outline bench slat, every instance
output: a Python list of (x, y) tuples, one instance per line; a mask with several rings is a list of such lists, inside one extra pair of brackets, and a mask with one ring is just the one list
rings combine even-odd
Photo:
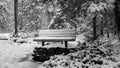
[(75, 41), (76, 37), (76, 33), (74, 29), (56, 29), (52, 30), (40, 30), (39, 33), (39, 37), (32, 39), (35, 41)]
[(75, 37), (38, 37), (32, 40), (36, 41), (75, 41)]
[(56, 36), (61, 37), (61, 36), (66, 37), (66, 36), (69, 37), (73, 36), (71, 37), (75, 36), (75, 30), (40, 30), (39, 32), (39, 36), (47, 36), (58, 37)]
[(51, 37), (74, 37), (76, 35), (72, 34), (46, 34), (44, 35), (38, 35), (41, 37), (46, 37), (44, 36)]

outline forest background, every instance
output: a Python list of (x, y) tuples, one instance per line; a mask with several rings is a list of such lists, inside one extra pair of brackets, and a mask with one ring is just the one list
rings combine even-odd
[[(120, 14), (120, 4), (119, 0), (80, 0), (0, 0), (0, 31), (1, 33), (12, 32), (33, 32), (37, 30), (44, 29), (72, 29), (76, 28), (77, 34), (77, 35), (82, 34), (90, 38), (92, 37), (93, 40), (97, 39), (97, 37), (104, 36), (110, 37), (112, 35), (118, 35), (119, 38), (120, 26), (119, 28), (120, 20), (119, 22)], [(18, 24), (15, 24), (16, 23)]]

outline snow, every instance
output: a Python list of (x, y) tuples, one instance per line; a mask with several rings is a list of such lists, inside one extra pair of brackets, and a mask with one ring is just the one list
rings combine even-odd
[(10, 38), (10, 34), (8, 33), (1, 33), (0, 35), (0, 39), (9, 39)]
[(82, 33), (81, 35), (77, 35), (76, 37), (76, 41), (80, 41), (78, 42), (83, 43), (85, 41), (85, 37)]
[[(44, 67), (42, 65), (42, 63), (34, 62), (32, 59), (31, 53), (32, 54), (35, 47), (42, 47), (41, 44), (42, 43), (34, 42), (33, 43), (33, 38), (29, 38), (25, 39), (19, 38), (18, 37), (17, 42), (13, 42), (13, 38), (9, 39), (9, 38), (9, 34), (7, 34), (3, 36), (6, 37), (8, 38), (8, 40), (0, 40), (0, 68), (40, 68)], [(78, 43), (79, 44), (78, 42), (82, 43), (86, 40), (83, 40), (86, 38), (82, 35), (80, 35), (75, 38), (77, 38), (76, 41), (69, 41), (68, 44), (68, 48), (73, 48), (77, 47)], [(63, 44), (60, 43), (62, 42), (46, 42), (44, 47), (46, 48), (57, 47), (65, 47), (65, 45)], [(114, 63), (109, 61), (109, 62), (104, 60), (104, 62), (109, 63), (111, 64), (107, 65), (102, 65), (101, 68), (112, 68), (119, 65), (120, 63), (120, 62)], [(111, 43), (113, 44), (117, 44), (114, 47), (114, 49), (119, 50), (120, 46), (118, 46), (119, 44), (118, 45), (117, 40), (115, 40)], [(120, 58), (120, 56), (116, 56), (116, 58)], [(59, 66), (57, 66), (57, 68), (62, 68)], [(95, 68), (94, 66), (92, 67), (92, 66), (89, 68)], [(22, 42), (20, 41), (26, 41), (24, 42), (20, 43)], [(58, 57), (59, 57), (63, 58), (59, 55)], [(96, 68), (99, 67), (98, 68), (100, 67), (98, 66), (96, 66)], [(45, 64), (47, 63), (43, 63), (43, 65)], [(64, 57), (63, 61), (65, 59)], [(70, 61), (71, 63), (73, 62), (71, 61)], [(51, 61), (54, 62), (56, 61)], [(4, 35), (0, 35), (2, 36)]]
[(36, 43), (29, 44), (27, 43), (21, 44), (15, 43), (9, 40), (0, 40), (0, 68), (38, 68), (36, 66), (37, 64), (31, 61), (31, 54), (34, 48)]
[[(42, 47), (40, 42), (39, 45), (37, 42), (33, 42), (32, 39), (28, 38), (30, 39), (23, 39), (27, 41), (25, 43), (21, 43), (17, 42), (15, 44), (15, 41), (14, 43), (12, 39), (6, 40), (0, 40), (0, 68), (40, 68), (40, 64), (36, 63), (32, 61), (32, 57), (31, 55), (35, 47)], [(65, 47), (64, 44), (59, 43), (57, 42), (58, 43), (52, 42), (48, 42), (52, 45), (45, 45), (44, 47), (50, 48), (51, 47)], [(75, 47), (77, 43), (78, 42), (68, 42), (68, 47)], [(9, 36), (7, 33), (6, 37)]]

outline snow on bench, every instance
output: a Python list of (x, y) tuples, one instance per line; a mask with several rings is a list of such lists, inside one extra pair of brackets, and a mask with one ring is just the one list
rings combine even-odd
[(52, 29), (48, 30), (40, 30), (39, 32), (39, 36), (38, 37), (33, 39), (33, 41), (41, 41), (42, 42), (42, 46), (44, 46), (44, 42), (49, 41), (64, 41), (65, 43), (65, 47), (67, 47), (67, 41), (75, 41), (76, 37), (76, 33), (75, 29)]

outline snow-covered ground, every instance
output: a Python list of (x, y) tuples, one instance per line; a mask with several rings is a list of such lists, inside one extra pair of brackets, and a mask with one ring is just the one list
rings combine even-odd
[[(32, 61), (32, 57), (31, 55), (35, 47), (41, 47), (41, 44), (36, 43), (38, 42), (33, 42), (32, 39), (26, 39), (26, 42), (24, 43), (14, 43), (13, 40), (9, 39), (10, 40), (0, 40), (0, 68), (36, 68), (40, 67), (40, 64), (37, 63)], [(43, 46), (46, 47), (64, 47), (64, 44), (58, 43), (52, 43), (52, 42), (48, 45)], [(77, 43), (78, 42), (69, 42), (68, 45), (68, 47), (76, 47)], [(20, 38), (18, 41), (20, 40), (21, 42)]]
[[(16, 43), (12, 41), (14, 40), (12, 39), (4, 40), (0, 40), (0, 68), (41, 68), (42, 64), (40, 62), (36, 62), (32, 61), (32, 57), (31, 55), (35, 47), (42, 47), (41, 44), (42, 43), (35, 42), (34, 43), (32, 38), (25, 39), (21, 39), (21, 38), (17, 40)], [(81, 43), (85, 42), (84, 41), (84, 37), (81, 35), (80, 35), (76, 37), (76, 41), (68, 42), (68, 48), (72, 48), (77, 47), (78, 41)], [(65, 47), (64, 44), (59, 43), (57, 42), (58, 43), (52, 42), (51, 42), (47, 44), (43, 47), (49, 48), (54, 47)], [(120, 62), (116, 62), (118, 63), (112, 63), (112, 66), (108, 67), (110, 66), (106, 67), (104, 66), (101, 68), (106, 68), (110, 67), (108, 68), (118, 65), (116, 64), (120, 64)], [(117, 45), (113, 47), (115, 48), (113, 49), (119, 50), (120, 46), (116, 46), (119, 45), (120, 44), (115, 44)], [(4, 38), (8, 38), (10, 37), (1, 35), (0, 37)], [(24, 41), (26, 42), (21, 43), (19, 42)], [(113, 44), (117, 42), (115, 40), (115, 42)], [(117, 58), (119, 58), (118, 56)]]
[(35, 62), (34, 64), (31, 60), (31, 54), (35, 46), (34, 47), (35, 43), (34, 42), (34, 46), (32, 42), (32, 44), (25, 43), (23, 44), (13, 43), (12, 41), (8, 40), (0, 40), (0, 68), (38, 68), (35, 66), (37, 66)]

